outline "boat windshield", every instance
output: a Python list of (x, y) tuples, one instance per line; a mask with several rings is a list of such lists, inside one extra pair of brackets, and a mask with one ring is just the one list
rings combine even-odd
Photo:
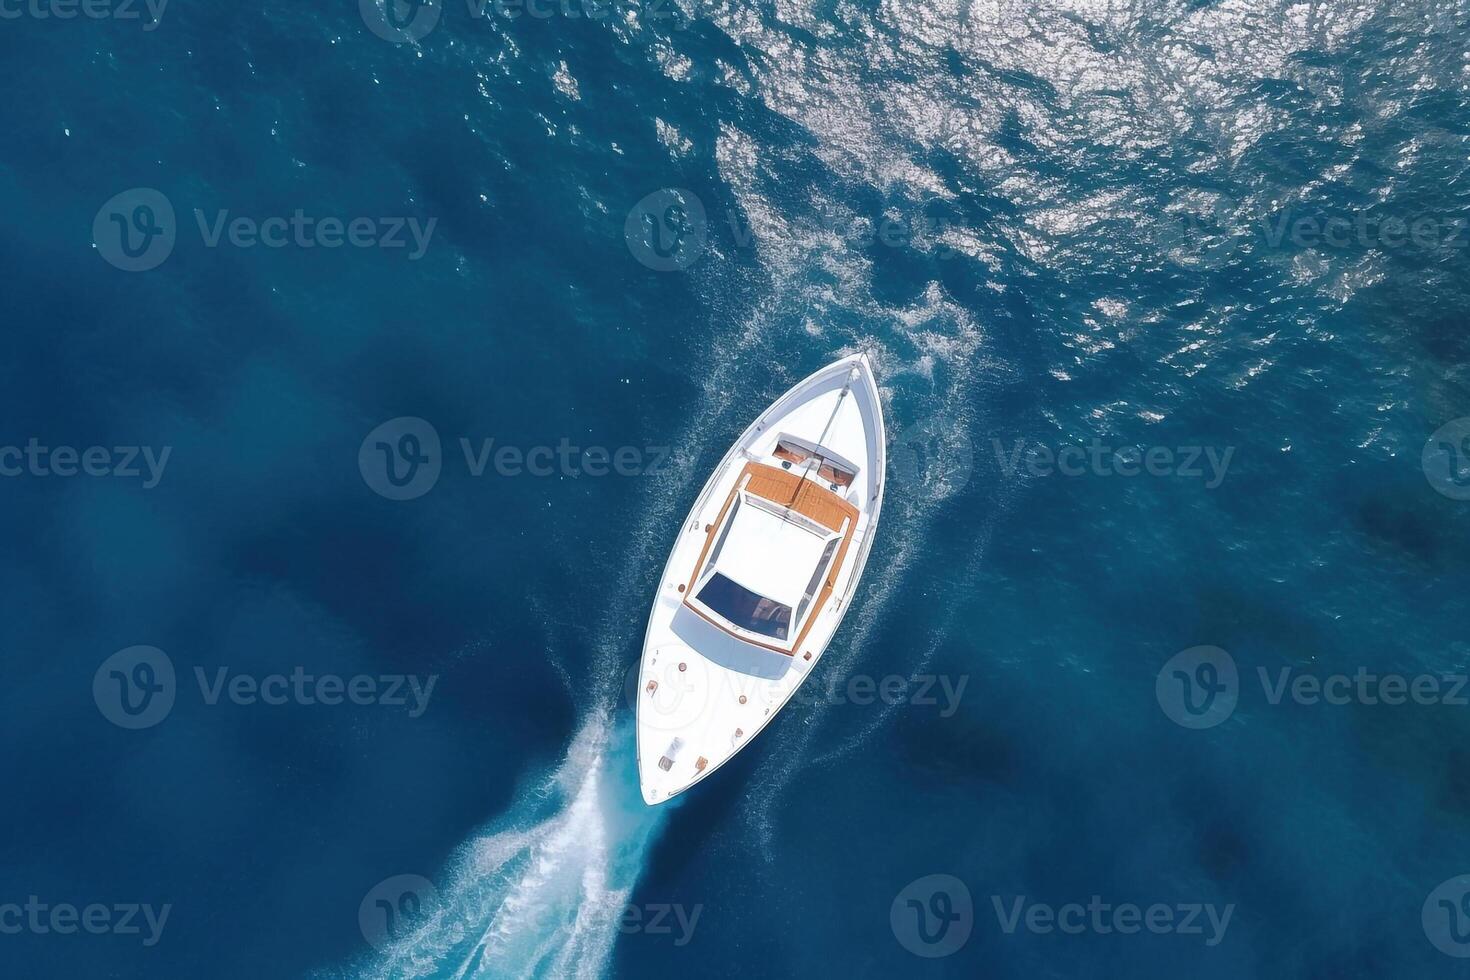
[(722, 574), (715, 572), (698, 594), (699, 601), (733, 625), (772, 638), (782, 640), (787, 639), (791, 618), (791, 608), (750, 591)]

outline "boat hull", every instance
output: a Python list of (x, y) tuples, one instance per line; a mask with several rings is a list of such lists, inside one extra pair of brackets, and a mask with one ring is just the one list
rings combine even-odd
[[(847, 611), (870, 552), (881, 508), (886, 460), (881, 404), (874, 374), (865, 355), (854, 355), (831, 364), (794, 386), (751, 423), (710, 476), (681, 526), (657, 588), (645, 638), (636, 691), (638, 768), (644, 799), (650, 805), (662, 804), (712, 774), (754, 739), (787, 703), (815, 669)], [(737, 496), (748, 500), (747, 492), (763, 494), (785, 504), (788, 518), (842, 539), (811, 614), (793, 625), (793, 638), (774, 641), (733, 627), (692, 599), (701, 567), (708, 560), (715, 532)], [(810, 457), (793, 466), (805, 446), (813, 450)]]

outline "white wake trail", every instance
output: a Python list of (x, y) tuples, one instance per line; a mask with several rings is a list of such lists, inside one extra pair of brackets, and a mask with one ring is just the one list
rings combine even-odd
[(614, 725), (606, 714), (597, 714), (582, 727), (562, 766), (541, 783), (528, 788), (511, 810), (512, 820), (465, 845), (440, 883), (441, 902), (416, 929), (393, 945), (361, 975), (376, 980), (415, 978), (593, 978), (602, 976), (616, 936), (616, 929), (666, 811), (646, 808), (638, 793), (632, 765), (630, 725)]
[(745, 403), (729, 396), (739, 385), (741, 371), (777, 313), (761, 310), (739, 321), (720, 361), (709, 364), (698, 403), (683, 417), (672, 469), (649, 495), (651, 501), (629, 534), (630, 550), (620, 558), (620, 588), (593, 637), (593, 662), (584, 681), (587, 714), (562, 764), (545, 778), (523, 789), (504, 817), (463, 846), (437, 883), (440, 904), (417, 926), (359, 973), (366, 980), (476, 980), (480, 978), (598, 978), (605, 975), (621, 919), (672, 803), (655, 809), (645, 806), (638, 788), (632, 716), (615, 714), (624, 668), (636, 649), (653, 582), (644, 585), (645, 571), (656, 574), (682, 514), (698, 485), (696, 469), (707, 442), (724, 428), (722, 420)]

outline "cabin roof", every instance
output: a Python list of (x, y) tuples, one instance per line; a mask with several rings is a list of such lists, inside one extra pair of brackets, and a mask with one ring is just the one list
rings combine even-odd
[(820, 534), (806, 526), (800, 515), (783, 516), (781, 507), (747, 500), (736, 511), (730, 530), (716, 562), (719, 571), (744, 587), (765, 597), (793, 607), (798, 603), (816, 567), (828, 535)]

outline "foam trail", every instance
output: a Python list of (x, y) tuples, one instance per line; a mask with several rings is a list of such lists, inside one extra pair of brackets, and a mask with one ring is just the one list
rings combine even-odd
[(597, 713), (581, 728), (563, 764), (543, 782), (529, 786), (509, 813), (531, 816), (491, 830), (465, 845), (440, 883), (441, 903), (416, 930), (399, 941), (360, 975), (375, 980), (505, 978), (596, 978), (604, 974), (616, 935), (616, 927), (668, 809), (645, 807), (639, 794), (632, 750), (633, 733), (630, 721), (615, 725), (607, 714)]

